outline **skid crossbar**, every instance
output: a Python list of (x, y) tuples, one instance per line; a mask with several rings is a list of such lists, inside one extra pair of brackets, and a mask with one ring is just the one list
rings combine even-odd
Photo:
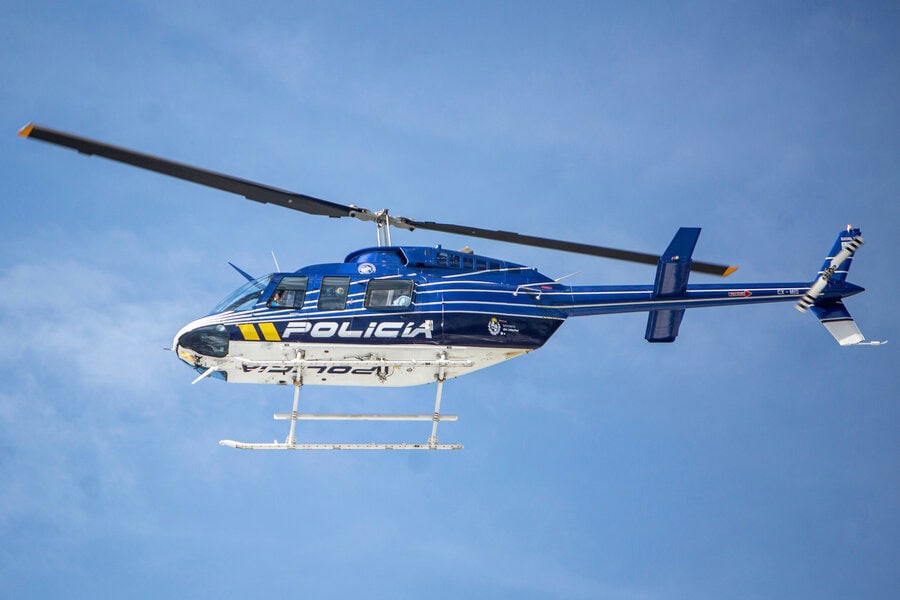
[[(421, 415), (405, 414), (311, 414), (299, 413), (295, 416), (290, 413), (277, 413), (272, 416), (276, 420), (300, 420), (345, 421), (359, 420), (364, 421), (434, 421), (436, 417), (432, 414)], [(458, 420), (458, 415), (439, 415), (436, 420), (441, 421), (454, 422)]]

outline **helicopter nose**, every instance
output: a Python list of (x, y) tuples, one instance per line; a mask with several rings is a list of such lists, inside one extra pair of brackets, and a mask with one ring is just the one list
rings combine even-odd
[(229, 335), (226, 327), (221, 324), (214, 324), (181, 331), (176, 338), (176, 348), (183, 348), (204, 356), (219, 358), (227, 356), (229, 347)]

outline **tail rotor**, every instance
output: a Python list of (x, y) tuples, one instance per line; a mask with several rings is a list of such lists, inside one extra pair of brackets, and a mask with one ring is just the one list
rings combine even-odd
[(839, 281), (845, 280), (855, 251), (864, 243), (860, 230), (848, 225), (845, 232), (841, 232), (823, 266), (819, 276), (807, 292), (800, 299), (795, 307), (799, 312), (806, 312), (822, 294), (832, 280)]
[(843, 298), (862, 292), (863, 288), (846, 281), (854, 253), (864, 244), (860, 230), (849, 225), (846, 229), (840, 232), (816, 279), (808, 290), (801, 298), (795, 307), (800, 312), (811, 311), (841, 346), (870, 345), (874, 346), (888, 343), (885, 341), (867, 341), (843, 302)]

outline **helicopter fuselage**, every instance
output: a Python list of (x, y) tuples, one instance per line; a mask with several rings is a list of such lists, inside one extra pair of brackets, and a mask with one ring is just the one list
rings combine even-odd
[(308, 266), (291, 273), (275, 273), (251, 282), (222, 302), (213, 313), (189, 324), (177, 334), (173, 345), (182, 360), (202, 372), (215, 366), (215, 375), (233, 382), (288, 384), (302, 374), (304, 385), (373, 385), (406, 386), (434, 382), (436, 368), (434, 362), (444, 355), (446, 378), (456, 377), (540, 348), (567, 318), (564, 311), (535, 300), (530, 286), (562, 287), (535, 269), (490, 258), (436, 248), (408, 247), (378, 247), (355, 251), (341, 263)]
[(289, 384), (301, 377), (304, 385), (407, 386), (434, 382), (437, 370), (443, 367), (445, 379), (460, 376), (540, 348), (568, 317), (643, 311), (655, 312), (660, 319), (673, 318), (687, 308), (798, 300), (811, 286), (808, 282), (757, 284), (704, 284), (688, 286), (684, 293), (662, 295), (657, 286), (567, 286), (538, 272), (535, 268), (475, 255), (433, 247), (373, 247), (353, 252), (341, 263), (308, 266), (291, 273), (274, 273), (250, 282), (222, 302), (213, 313), (189, 324), (176, 335), (173, 346), (181, 359), (196, 369), (232, 382)]

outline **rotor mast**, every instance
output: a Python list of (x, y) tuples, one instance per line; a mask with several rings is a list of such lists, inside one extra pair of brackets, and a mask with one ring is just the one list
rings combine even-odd
[(375, 213), (375, 219), (377, 230), (377, 239), (379, 247), (388, 246), (392, 246), (390, 227), (390, 218), (388, 214), (388, 209), (385, 208)]

